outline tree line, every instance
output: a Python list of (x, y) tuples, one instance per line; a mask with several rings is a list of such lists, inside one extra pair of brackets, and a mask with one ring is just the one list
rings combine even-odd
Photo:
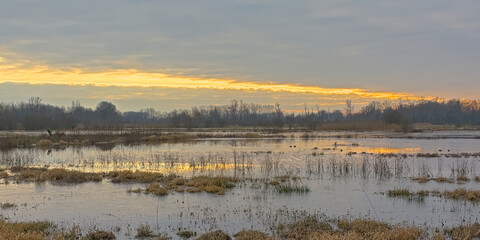
[(151, 108), (134, 111), (120, 112), (113, 103), (105, 101), (99, 102), (95, 109), (82, 106), (78, 101), (73, 101), (70, 107), (61, 107), (42, 103), (42, 99), (38, 97), (32, 97), (27, 102), (13, 103), (0, 103), (0, 130), (43, 130), (48, 128), (53, 129), (97, 129), (145, 126), (180, 128), (202, 128), (240, 126), (253, 126), (273, 128), (304, 128), (315, 129), (327, 123), (368, 121), (395, 124), (406, 127), (412, 123), (451, 124), (458, 125), (480, 125), (480, 101), (453, 100), (443, 101), (392, 102), (373, 102), (355, 111), (351, 100), (347, 100), (344, 109), (329, 111), (320, 108), (322, 106), (309, 107), (305, 106), (301, 112), (289, 112), (282, 110), (279, 104), (264, 104), (246, 103), (240, 100), (232, 100), (228, 104), (205, 106), (167, 112), (159, 112)]

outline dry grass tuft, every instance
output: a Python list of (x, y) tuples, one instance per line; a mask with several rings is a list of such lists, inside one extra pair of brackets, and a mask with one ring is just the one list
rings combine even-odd
[(46, 239), (47, 235), (49, 235), (49, 230), (52, 226), (52, 224), (48, 222), (41, 221), (35, 222), (5, 222), (4, 220), (0, 220), (0, 239), (19, 239), (38, 240), (42, 240)]
[(154, 194), (158, 196), (163, 196), (168, 195), (168, 193), (167, 189), (161, 186), (157, 183), (150, 183), (150, 185), (145, 189), (145, 193), (150, 193)]
[(40, 147), (45, 148), (49, 148), (53, 146), (53, 144), (51, 140), (45, 139), (41, 139), (43, 140), (39, 140), (37, 143), (37, 146)]
[(256, 230), (244, 230), (240, 232), (239, 232), (234, 235), (235, 239), (236, 240), (272, 240), (273, 238), (268, 236), (267, 234)]
[(86, 238), (86, 239), (91, 240), (111, 240), (116, 239), (115, 235), (111, 232), (101, 231), (95, 231), (97, 232), (92, 232), (87, 235)]
[(418, 177), (416, 178), (412, 178), (413, 181), (415, 181), (419, 183), (425, 183), (431, 180), (427, 177)]
[(46, 179), (50, 181), (56, 181), (68, 183), (78, 183), (89, 182), (94, 181), (92, 182), (97, 182), (102, 180), (102, 175), (98, 173), (87, 173), (78, 171), (74, 171), (62, 169), (54, 169), (46, 171)]
[(33, 182), (51, 181), (55, 182), (72, 183), (80, 183), (94, 181), (102, 181), (102, 175), (98, 173), (87, 173), (78, 171), (74, 171), (62, 169), (53, 169), (49, 170), (45, 168), (12, 168), (12, 172), (15, 172), (14, 178), (16, 181)]
[(0, 208), (4, 210), (14, 208), (17, 206), (15, 203), (11, 203), (8, 202), (4, 203), (0, 203)]
[(201, 235), (196, 239), (199, 240), (231, 240), (231, 237), (227, 234), (224, 232), (220, 230), (215, 230), (217, 231), (209, 232)]
[(475, 202), (480, 200), (480, 191), (478, 190), (467, 190), (463, 188), (459, 188), (452, 191), (444, 191), (444, 196), (451, 199), (460, 200), (464, 200), (473, 201)]
[(453, 183), (454, 181), (455, 180), (443, 177), (436, 177), (438, 178), (434, 178), (433, 180), (440, 183), (448, 182), (449, 183)]
[(315, 232), (319, 232), (319, 233), (332, 231), (332, 226), (326, 222), (320, 222), (317, 218), (312, 216), (308, 216), (302, 220), (297, 222), (292, 223), (286, 226), (279, 226), (279, 236), (284, 239), (301, 240), (306, 239), (311, 233)]
[(465, 182), (471, 180), (469, 178), (464, 175), (458, 175), (457, 177), (457, 181), (460, 181)]
[(445, 233), (453, 239), (475, 239), (480, 237), (480, 223), (473, 223), (475, 224), (470, 224), (465, 226), (461, 226), (453, 228), (447, 229), (446, 228)]
[(409, 197), (413, 195), (408, 189), (397, 189), (393, 190), (390, 190), (387, 192), (387, 196), (390, 197)]
[(139, 238), (154, 237), (153, 231), (151, 230), (150, 225), (146, 224), (142, 224), (137, 228), (137, 232), (136, 237)]
[(164, 175), (160, 173), (156, 173), (137, 171), (133, 172), (133, 171), (124, 170), (126, 171), (113, 171), (108, 173), (106, 177), (110, 178), (113, 183), (149, 183), (157, 181), (163, 181), (164, 177)]

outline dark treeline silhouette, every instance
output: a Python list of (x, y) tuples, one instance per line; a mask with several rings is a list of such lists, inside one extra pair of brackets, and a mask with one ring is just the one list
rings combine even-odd
[(345, 109), (330, 111), (322, 110), (319, 105), (314, 109), (305, 107), (303, 111), (296, 113), (287, 112), (282, 110), (279, 104), (267, 105), (248, 103), (238, 100), (232, 100), (228, 105), (213, 105), (202, 107), (194, 107), (188, 110), (175, 110), (168, 112), (158, 112), (151, 108), (138, 111), (121, 112), (110, 102), (102, 101), (93, 109), (82, 106), (78, 101), (73, 101), (71, 106), (66, 108), (42, 103), (42, 98), (32, 97), (28, 101), (14, 104), (0, 103), (0, 130), (43, 130), (48, 128), (55, 129), (97, 129), (131, 127), (147, 127), (198, 128), (244, 126), (253, 126), (273, 128), (300, 128), (317, 129), (326, 124), (333, 123), (380, 122), (387, 124), (395, 124), (406, 130), (413, 123), (449, 124), (460, 125), (480, 125), (480, 101), (451, 100), (447, 101), (423, 101), (403, 103), (381, 102), (372, 102), (355, 112), (351, 101), (347, 100)]

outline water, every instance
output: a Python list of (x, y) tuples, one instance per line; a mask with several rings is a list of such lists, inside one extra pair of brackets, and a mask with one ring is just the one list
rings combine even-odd
[[(84, 147), (69, 147), (65, 149), (42, 150), (37, 148), (16, 149), (0, 153), (0, 167), (23, 166), (39, 166), (58, 167), (93, 172), (105, 172), (124, 169), (173, 173), (187, 177), (200, 175), (219, 176), (234, 176), (243, 180), (235, 188), (227, 190), (225, 195), (215, 195), (204, 193), (181, 193), (173, 192), (163, 197), (145, 194), (127, 193), (127, 189), (144, 188), (146, 184), (114, 184), (106, 180), (99, 183), (88, 183), (72, 185), (61, 185), (49, 183), (0, 184), (0, 202), (12, 202), (18, 205), (16, 209), (1, 210), (0, 214), (12, 220), (26, 221), (35, 220), (49, 220), (66, 227), (79, 224), (86, 231), (94, 229), (120, 230), (115, 234), (121, 238), (134, 238), (139, 224), (148, 224), (158, 232), (164, 232), (174, 238), (179, 230), (186, 229), (202, 233), (210, 230), (221, 229), (232, 234), (244, 229), (256, 229), (268, 232), (278, 223), (290, 221), (304, 213), (320, 215), (330, 218), (345, 217), (349, 218), (364, 217), (381, 220), (394, 224), (413, 224), (430, 229), (447, 226), (455, 226), (469, 222), (476, 222), (480, 216), (480, 206), (471, 202), (448, 200), (438, 197), (428, 197), (421, 201), (389, 198), (384, 193), (391, 189), (406, 188), (412, 191), (421, 190), (451, 190), (461, 187), (468, 189), (480, 190), (477, 182), (471, 181), (464, 184), (429, 182), (421, 185), (410, 178), (422, 176), (454, 178), (461, 173), (470, 178), (480, 175), (478, 157), (448, 157), (443, 154), (480, 152), (479, 139), (463, 132), (451, 132), (439, 134), (446, 137), (438, 138), (438, 134), (427, 134), (411, 139), (403, 137), (396, 138), (380, 137), (376, 134), (364, 134), (360, 137), (351, 138), (343, 133), (305, 139), (301, 133), (283, 138), (259, 139), (216, 139), (152, 145), (116, 145)], [(280, 194), (264, 182), (281, 175), (299, 176), (298, 184), (307, 185), (311, 192), (304, 194)], [(418, 158), (417, 153), (440, 153), (440, 157), (430, 158)], [(391, 158), (380, 155), (389, 153), (397, 154)]]

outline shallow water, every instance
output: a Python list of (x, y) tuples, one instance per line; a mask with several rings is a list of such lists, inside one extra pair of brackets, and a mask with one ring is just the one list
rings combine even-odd
[[(157, 231), (166, 233), (175, 238), (175, 233), (184, 228), (202, 233), (209, 230), (222, 229), (232, 234), (243, 229), (257, 229), (270, 232), (273, 225), (291, 220), (305, 212), (330, 218), (341, 217), (366, 217), (396, 224), (400, 223), (413, 224), (431, 229), (438, 227), (459, 225), (468, 222), (477, 222), (480, 215), (480, 206), (471, 202), (448, 200), (437, 197), (428, 197), (421, 201), (389, 198), (383, 193), (391, 189), (404, 188), (411, 190), (440, 190), (462, 188), (480, 190), (479, 183), (472, 181), (463, 184), (430, 182), (423, 184), (415, 182), (409, 178), (427, 175), (431, 177), (443, 176), (452, 178), (461, 173), (471, 178), (480, 175), (478, 157), (456, 158), (443, 156), (435, 158), (418, 158), (415, 153), (480, 153), (480, 140), (472, 137), (462, 138), (465, 132), (459, 132), (458, 137), (440, 138), (380, 138), (376, 137), (346, 138), (327, 137), (303, 139), (300, 134), (280, 139), (230, 139), (198, 140), (185, 143), (152, 145), (72, 147), (64, 149), (43, 150), (35, 148), (25, 149), (16, 149), (0, 153), (0, 167), (23, 166), (39, 166), (60, 167), (85, 171), (102, 172), (125, 169), (174, 173), (189, 177), (196, 175), (217, 175), (234, 176), (245, 180), (222, 196), (203, 193), (173, 193), (162, 197), (140, 193), (128, 193), (127, 190), (145, 186), (145, 184), (114, 184), (108, 181), (73, 185), (14, 183), (0, 185), (0, 202), (12, 202), (18, 205), (17, 209), (1, 210), (0, 214), (13, 220), (49, 220), (66, 227), (76, 224), (86, 229), (121, 229), (116, 235), (121, 238), (134, 238), (139, 224), (148, 224)], [(304, 194), (280, 194), (274, 191), (274, 187), (264, 184), (265, 180), (286, 174), (300, 177), (298, 184), (307, 185), (311, 192)], [(406, 157), (381, 157), (380, 153), (406, 154)], [(358, 153), (348, 155), (349, 151)], [(456, 134), (450, 131), (449, 136)]]

